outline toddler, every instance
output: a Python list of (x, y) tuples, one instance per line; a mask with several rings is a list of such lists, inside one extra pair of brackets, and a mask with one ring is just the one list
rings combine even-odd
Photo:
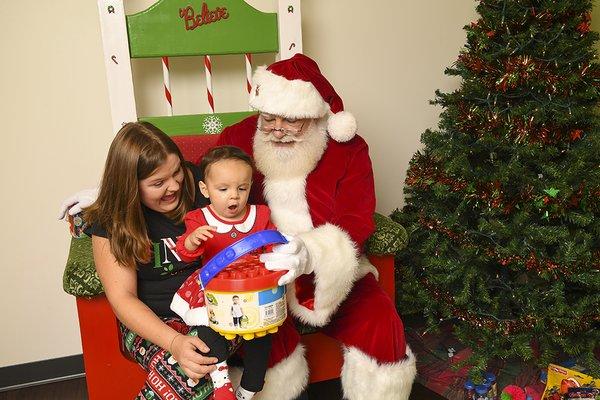
[[(252, 182), (254, 164), (251, 158), (239, 148), (232, 146), (221, 146), (210, 150), (203, 158), (200, 165), (202, 179), (199, 183), (201, 193), (211, 201), (209, 206), (189, 212), (185, 217), (186, 232), (177, 240), (176, 251), (183, 261), (191, 262), (201, 257), (205, 263), (221, 250), (251, 233), (269, 229), (276, 229), (270, 221), (270, 211), (265, 205), (248, 205), (247, 202)], [(244, 371), (240, 385), (234, 396), (232, 386), (228, 376), (226, 363), (227, 345), (226, 339), (219, 335), (211, 344), (207, 343), (211, 350), (209, 355), (219, 358), (216, 371), (210, 375), (215, 388), (214, 395), (215, 400), (250, 400), (263, 386), (271, 344), (270, 335), (255, 338), (244, 343)], [(174, 296), (170, 306), (189, 326), (208, 326), (209, 316), (205, 304), (203, 291), (198, 282), (198, 273), (193, 273), (183, 284)], [(237, 322), (241, 323), (241, 315)]]

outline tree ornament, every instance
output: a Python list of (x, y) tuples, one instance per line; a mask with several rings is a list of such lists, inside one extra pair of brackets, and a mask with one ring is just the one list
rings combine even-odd
[(572, 141), (577, 141), (575, 140), (581, 139), (583, 132), (581, 129), (577, 129), (572, 131), (571, 132), (570, 136)]
[(526, 400), (526, 396), (525, 392), (521, 387), (514, 385), (509, 385), (503, 389), (500, 398), (502, 400)]

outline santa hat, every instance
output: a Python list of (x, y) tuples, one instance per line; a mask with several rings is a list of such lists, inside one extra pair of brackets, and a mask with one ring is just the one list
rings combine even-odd
[(342, 100), (327, 79), (322, 75), (316, 62), (307, 56), (298, 53), (291, 58), (276, 62), (267, 67), (263, 66), (258, 68), (253, 77), (253, 86), (250, 96), (250, 104), (254, 109), (267, 113), (288, 118), (300, 119), (305, 118), (320, 118), (328, 114), (327, 131), (330, 137), (339, 142), (346, 142), (355, 136), (357, 126), (354, 116), (348, 112), (344, 111)]

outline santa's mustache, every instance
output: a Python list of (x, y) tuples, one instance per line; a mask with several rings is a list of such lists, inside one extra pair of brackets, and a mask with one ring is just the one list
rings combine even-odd
[(262, 134), (261, 139), (261, 140), (265, 142), (286, 143), (291, 143), (293, 142), (298, 143), (304, 141), (304, 138), (290, 135), (287, 135), (287, 134), (280, 138), (276, 137), (273, 132), (266, 134), (263, 132), (258, 131)]

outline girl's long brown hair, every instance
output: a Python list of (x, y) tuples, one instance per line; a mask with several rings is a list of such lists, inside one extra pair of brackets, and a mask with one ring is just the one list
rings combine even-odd
[(165, 162), (169, 154), (174, 154), (179, 158), (184, 172), (181, 197), (178, 207), (166, 215), (176, 223), (182, 223), (185, 213), (192, 209), (195, 189), (195, 185), (184, 165), (184, 159), (178, 147), (167, 135), (150, 123), (144, 122), (126, 123), (118, 132), (109, 149), (98, 197), (95, 203), (84, 211), (84, 218), (90, 224), (97, 224), (106, 230), (112, 253), (118, 263), (127, 267), (135, 268), (138, 263), (146, 263), (150, 261), (152, 245), (148, 237), (146, 224), (139, 195), (139, 181), (148, 177)]

